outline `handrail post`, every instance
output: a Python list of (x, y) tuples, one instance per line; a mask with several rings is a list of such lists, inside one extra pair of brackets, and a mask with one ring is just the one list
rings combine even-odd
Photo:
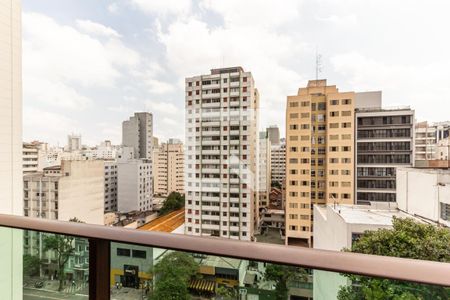
[(104, 300), (110, 300), (110, 241), (102, 239), (89, 238), (89, 299)]

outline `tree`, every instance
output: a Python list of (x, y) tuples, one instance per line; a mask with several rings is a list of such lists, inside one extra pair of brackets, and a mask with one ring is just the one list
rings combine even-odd
[(153, 274), (154, 275), (155, 287), (154, 295), (151, 299), (161, 300), (170, 299), (188, 299), (190, 298), (188, 290), (190, 279), (198, 273), (199, 266), (192, 256), (183, 252), (171, 252), (163, 257), (154, 267)]
[[(450, 230), (432, 225), (419, 223), (410, 218), (393, 218), (393, 229), (380, 229), (376, 231), (367, 231), (352, 245), (351, 250), (345, 248), (344, 251), (349, 251), (368, 254), (399, 257), (444, 262), (450, 262)], [(351, 280), (353, 284), (348, 286), (342, 287), (338, 294), (338, 300), (369, 299), (450, 299), (450, 291), (442, 287), (432, 286), (412, 283), (394, 280), (380, 279), (346, 274), (345, 276)]]
[(170, 193), (166, 200), (164, 202), (162, 207), (159, 212), (160, 215), (164, 215), (171, 212), (182, 208), (185, 204), (185, 197), (179, 193), (177, 192), (174, 192)]
[[(62, 291), (65, 277), (64, 268), (69, 259), (74, 253), (74, 237), (70, 236), (54, 234), (46, 234), (43, 239), (44, 248), (42, 249), (45, 251), (52, 251), (56, 256), (58, 272), (59, 284), (58, 291)], [(82, 223), (77, 218), (73, 218), (68, 221)]]
[(24, 274), (30, 276), (34, 276), (39, 274), (39, 270), (41, 263), (40, 259), (36, 256), (33, 256), (28, 254), (24, 254), (23, 257), (23, 270)]
[(220, 297), (217, 299), (222, 299), (226, 300), (235, 299), (237, 298), (237, 291), (236, 289), (223, 286), (219, 286), (216, 290), (216, 295)]
[(280, 189), (282, 188), (281, 184), (277, 181), (272, 181), (271, 183), (271, 187), (274, 187)]
[(291, 282), (300, 280), (307, 281), (308, 278), (306, 270), (301, 268), (291, 266), (274, 264), (269, 264), (266, 268), (264, 276), (266, 280), (275, 282), (275, 289), (277, 292), (277, 299), (287, 299), (288, 289), (288, 283)]

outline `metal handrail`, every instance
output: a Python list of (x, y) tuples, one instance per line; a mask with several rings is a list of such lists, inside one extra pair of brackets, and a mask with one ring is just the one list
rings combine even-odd
[(147, 231), (71, 222), (59, 221), (0, 214), (0, 226), (14, 228), (61, 234), (101, 240), (125, 243), (198, 253), (288, 265), (342, 273), (355, 274), (390, 279), (445, 286), (450, 286), (450, 263), (446, 263), (382, 256), (304, 248), (300, 247), (288, 246), (215, 238), (190, 236), (186, 235)]

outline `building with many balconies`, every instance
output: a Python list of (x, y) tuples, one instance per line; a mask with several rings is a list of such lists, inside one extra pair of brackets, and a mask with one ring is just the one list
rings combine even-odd
[(257, 170), (258, 122), (259, 95), (251, 72), (246, 72), (240, 67), (212, 69), (210, 74), (186, 78), (185, 84), (186, 94), (186, 132), (185, 173), (186, 209), (186, 234), (193, 235), (202, 235), (245, 240), (251, 240), (257, 220), (258, 202), (256, 179)]

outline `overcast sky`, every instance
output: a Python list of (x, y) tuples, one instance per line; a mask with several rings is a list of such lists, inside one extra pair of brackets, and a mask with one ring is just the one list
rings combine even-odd
[(150, 111), (154, 117), (154, 134), (164, 140), (172, 137), (184, 139), (184, 77), (208, 73), (211, 68), (238, 65), (252, 72), (261, 95), (260, 128), (276, 123), (284, 133), (285, 105), (287, 95), (296, 94), (298, 88), (315, 78), (315, 57), (317, 47), (322, 56), (323, 66), (320, 76), (343, 91), (383, 90), (383, 106), (410, 105), (416, 112), (417, 120), (443, 121), (450, 120), (450, 1), (334, 0), (303, 1), (225, 0), (216, 1), (162, 0), (39, 0), (23, 0), (23, 45), (24, 139), (28, 141), (37, 139), (64, 146), (68, 132), (82, 133), (84, 144), (94, 145), (106, 139), (121, 143), (121, 122), (137, 111)]

